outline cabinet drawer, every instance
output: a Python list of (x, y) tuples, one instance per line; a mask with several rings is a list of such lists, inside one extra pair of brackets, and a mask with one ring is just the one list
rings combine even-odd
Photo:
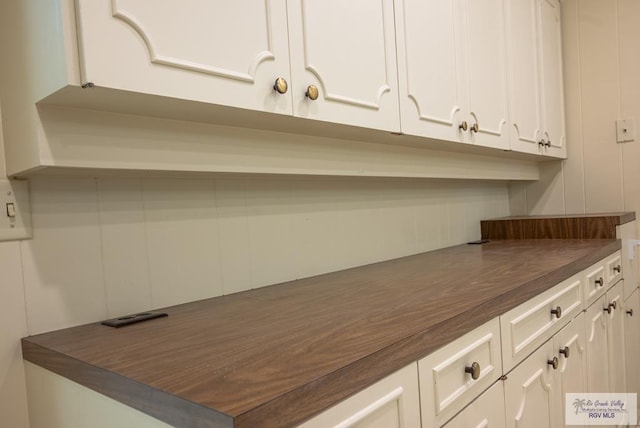
[(297, 428), (324, 428), (328, 427), (341, 428), (357, 427), (362, 428), (420, 428), (420, 422), (418, 380), (416, 363), (415, 362), (377, 382), (316, 416), (299, 426)]
[(577, 274), (515, 308), (500, 317), (503, 352), (503, 362), (505, 373), (510, 370), (549, 338), (582, 310), (582, 274)]
[(621, 255), (619, 251), (613, 255), (607, 258), (605, 264), (605, 279), (606, 283), (609, 287), (617, 283), (623, 277), (622, 272), (622, 264)]
[(589, 306), (601, 296), (605, 293), (608, 288), (616, 283), (622, 276), (622, 271), (618, 272), (613, 268), (621, 267), (621, 254), (619, 251), (593, 265), (585, 270), (585, 291), (584, 295), (585, 303), (585, 307)]
[(502, 367), (500, 355), (500, 343), (499, 322), (496, 318), (461, 337), (418, 362), (423, 426), (440, 426), (452, 417), (488, 387), (502, 375)]

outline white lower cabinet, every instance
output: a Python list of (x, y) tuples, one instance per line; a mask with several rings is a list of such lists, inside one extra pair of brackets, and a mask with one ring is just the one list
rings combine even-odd
[[(505, 414), (502, 404), (504, 400), (504, 382), (498, 381), (444, 426), (447, 428), (505, 428)], [(431, 425), (424, 424), (425, 428)]]
[(553, 428), (558, 426), (556, 406), (558, 401), (553, 394), (557, 394), (554, 379), (554, 369), (552, 365), (555, 355), (552, 342), (548, 341), (508, 374), (505, 383), (505, 398), (506, 426), (516, 428)]
[(325, 428), (329, 427), (340, 428), (417, 428), (421, 427), (417, 364), (413, 363), (392, 374), (306, 422), (299, 428)]
[(586, 344), (588, 383), (588, 392), (626, 392), (626, 372), (625, 355), (624, 308), (622, 296), (624, 284), (621, 280), (586, 310)]
[(611, 392), (616, 393), (626, 392), (626, 372), (624, 318), (623, 281), (620, 281), (606, 293), (606, 302), (611, 311), (606, 313), (608, 341), (608, 347), (607, 347), (609, 366), (609, 387)]
[[(625, 350), (627, 366), (626, 367), (627, 393), (635, 393), (640, 395), (640, 365), (635, 361), (640, 355), (640, 292), (637, 288), (625, 302), (624, 315)], [(638, 408), (640, 414), (640, 400)]]
[(585, 317), (583, 312), (564, 328), (554, 336), (552, 341), (554, 352), (558, 359), (558, 368), (556, 372), (557, 388), (557, 400), (560, 406), (557, 410), (558, 414), (558, 420), (561, 424), (557, 426), (566, 426), (565, 419), (566, 393), (578, 393), (587, 391), (587, 371), (586, 348)]

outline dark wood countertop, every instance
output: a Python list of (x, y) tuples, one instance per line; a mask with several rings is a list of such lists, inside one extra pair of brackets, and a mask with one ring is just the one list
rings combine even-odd
[(620, 212), (618, 213), (579, 214), (571, 215), (521, 216), (506, 217), (481, 221), (481, 230), (482, 238), (489, 239), (616, 239), (616, 226), (636, 220), (635, 212)]
[(618, 240), (597, 239), (593, 240), (530, 240), (494, 241), (481, 245), (462, 245), (240, 293), (167, 308), (168, 317), (116, 329), (96, 323), (25, 338), (22, 343), (25, 359), (174, 425), (182, 427), (286, 427), (301, 422), (402, 367), (425, 356), (472, 329), (522, 303), (621, 248)]

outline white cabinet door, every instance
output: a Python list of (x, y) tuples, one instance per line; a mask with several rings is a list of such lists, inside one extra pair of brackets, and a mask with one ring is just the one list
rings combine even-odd
[(420, 418), (420, 410), (417, 363), (413, 363), (394, 373), (302, 424), (299, 428), (325, 428), (329, 427), (340, 428), (419, 428), (421, 423)]
[(505, 428), (504, 400), (504, 386), (502, 381), (498, 381), (444, 426), (446, 428)]
[(463, 22), (467, 23), (465, 34), (466, 42), (462, 48), (466, 55), (469, 112), (468, 120), (472, 129), (476, 123), (479, 130), (469, 132), (470, 140), (475, 144), (503, 149), (509, 149), (509, 130), (507, 124), (507, 89), (505, 51), (504, 0), (463, 0)]
[(537, 0), (539, 4), (540, 26), (540, 44), (542, 99), (542, 113), (544, 128), (545, 154), (557, 157), (566, 157), (565, 134), (562, 58), (562, 49), (560, 5), (559, 0)]
[[(466, 109), (466, 92), (461, 91), (464, 87), (461, 50), (458, 45), (460, 38), (461, 18), (459, 1), (427, 0), (396, 0), (395, 5), (401, 119), (403, 133), (452, 141), (463, 142), (468, 136), (468, 120)], [(463, 121), (467, 121), (467, 131), (463, 131), (459, 127)]]
[(506, 4), (507, 35), (508, 69), (511, 145), (513, 150), (531, 153), (542, 153), (543, 148), (539, 144), (542, 135), (541, 124), (541, 115), (538, 49), (537, 36), (538, 35), (536, 13), (537, 0), (508, 0)]
[(507, 375), (505, 383), (505, 393), (506, 427), (511, 428), (553, 428), (557, 427), (554, 391), (554, 369), (547, 363), (554, 358), (554, 352), (551, 341), (548, 341)]
[(293, 107), (295, 116), (399, 132), (400, 128), (398, 102), (398, 93), (393, 0), (370, 1), (366, 0), (341, 1), (337, 0), (289, 0), (288, 4)]
[(586, 341), (587, 373), (587, 391), (592, 393), (599, 392), (610, 392), (609, 387), (609, 376), (608, 369), (609, 365), (607, 348), (608, 344), (607, 337), (607, 327), (605, 307), (605, 302), (606, 296), (602, 296), (589, 307), (585, 313)]
[(562, 158), (566, 157), (561, 42), (560, 6), (558, 0), (511, 0), (506, 2), (507, 32), (510, 36), (507, 45), (508, 76), (509, 86), (511, 148), (517, 151), (540, 154)]
[(184, 0), (179, 2), (163, 0), (77, 0), (77, 10), (81, 69), (83, 82), (91, 82), (98, 86), (277, 113), (292, 114), (290, 93), (280, 94), (272, 89), (278, 77), (290, 82), (286, 0), (250, 0), (242, 2), (242, 7), (233, 1), (213, 2), (206, 0)]
[(609, 379), (609, 387), (611, 392), (626, 392), (626, 386), (625, 342), (624, 323), (625, 325), (624, 315), (623, 282), (621, 281), (607, 291), (605, 303), (607, 303), (610, 311), (606, 313), (608, 341)]
[(566, 403), (565, 398), (567, 393), (578, 393), (587, 391), (587, 370), (585, 330), (584, 322), (585, 318), (584, 313), (582, 313), (574, 319), (562, 330), (555, 335), (553, 339), (553, 344), (554, 350), (559, 360), (556, 381), (557, 400), (559, 405), (558, 410), (558, 417), (562, 424), (558, 426), (564, 426), (565, 408)]
[[(626, 368), (627, 392), (632, 393), (640, 394), (640, 366), (637, 359), (640, 354), (640, 291), (636, 290), (625, 302), (624, 314), (625, 320), (625, 350), (627, 363)], [(640, 411), (640, 401), (638, 407)]]
[(503, 0), (396, 0), (396, 23), (402, 132), (410, 134), (458, 142), (466, 142), (491, 147), (508, 149), (506, 74), (504, 45)]

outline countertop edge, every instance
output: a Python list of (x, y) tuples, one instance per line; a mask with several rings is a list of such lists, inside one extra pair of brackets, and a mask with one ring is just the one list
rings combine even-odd
[(89, 364), (29, 341), (29, 338), (22, 338), (22, 349), (23, 359), (133, 408), (173, 426), (187, 427), (234, 428), (234, 421), (232, 417), (201, 405), (154, 388), (118, 374)]

